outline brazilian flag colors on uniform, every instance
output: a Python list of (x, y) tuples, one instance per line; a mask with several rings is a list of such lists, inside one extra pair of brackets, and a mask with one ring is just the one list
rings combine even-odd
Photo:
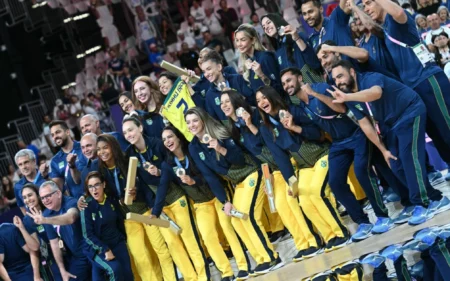
[(175, 127), (182, 132), (189, 142), (193, 139), (193, 135), (188, 131), (187, 125), (184, 119), (184, 114), (188, 109), (196, 106), (194, 102), (191, 97), (190, 93), (185, 82), (178, 78), (175, 82), (172, 88), (168, 94), (163, 104), (162, 115)]

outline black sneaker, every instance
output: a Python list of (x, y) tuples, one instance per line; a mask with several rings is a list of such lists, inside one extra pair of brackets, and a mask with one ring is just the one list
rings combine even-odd
[(247, 271), (239, 270), (238, 274), (237, 275), (234, 280), (235, 281), (247, 280), (250, 276), (250, 275)]
[(278, 255), (277, 259), (273, 261), (270, 263), (271, 265), (270, 271), (273, 271), (278, 269), (284, 266), (285, 264), (281, 259), (279, 255)]
[(303, 254), (304, 252), (304, 250), (300, 250), (293, 258), (294, 263), (295, 262), (298, 262), (304, 260)]
[(283, 230), (279, 231), (278, 231), (271, 234), (269, 239), (272, 244), (276, 244), (280, 242), (282, 238), (285, 234), (285, 231)]
[(254, 277), (258, 275), (255, 271), (254, 268), (253, 270), (249, 270), (248, 273), (248, 274), (250, 277)]
[(324, 247), (324, 251), (327, 252), (332, 251), (333, 249), (333, 247), (335, 243), (335, 240), (339, 237), (334, 237), (332, 238), (328, 241)]
[(348, 237), (333, 237), (327, 244), (325, 250), (327, 252), (335, 250), (343, 247), (351, 243), (351, 239)]
[(303, 256), (305, 258), (310, 258), (315, 256), (323, 252), (324, 250), (323, 248), (311, 247), (305, 250), (304, 249)]
[(233, 281), (234, 280), (234, 276), (229, 276), (231, 277), (224, 277), (220, 280), (223, 281)]
[(265, 262), (260, 264), (255, 267), (254, 272), (255, 275), (261, 275), (267, 273), (271, 270), (272, 266), (271, 262)]

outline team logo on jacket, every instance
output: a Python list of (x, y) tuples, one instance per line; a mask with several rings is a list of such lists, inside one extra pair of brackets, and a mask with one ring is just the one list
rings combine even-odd
[(180, 206), (183, 207), (187, 206), (186, 205), (186, 201), (183, 199), (178, 202), (180, 202)]
[(277, 128), (274, 128), (274, 132), (276, 137), (280, 136), (279, 135), (279, 132)]
[(59, 169), (63, 169), (65, 165), (64, 161), (60, 162), (58, 164)]
[(38, 225), (40, 226), (37, 226), (37, 230), (40, 234), (41, 233), (45, 231), (45, 229), (42, 225)]
[(250, 179), (249, 183), (250, 187), (254, 187), (256, 182), (254, 179)]
[(112, 211), (115, 211), (115, 208), (113, 204), (111, 204), (111, 207)]
[(206, 92), (207, 91), (203, 90), (200, 92), (203, 97), (205, 97)]
[(280, 55), (278, 58), (278, 62), (280, 66), (282, 63), (282, 59)]
[(92, 220), (95, 221), (96, 219), (96, 214), (94, 213), (92, 213)]
[(152, 159), (154, 160), (152, 161), (157, 161), (159, 159), (155, 154)]
[(244, 143), (244, 138), (241, 134), (240, 139), (240, 143)]
[(153, 120), (151, 119), (147, 119), (146, 121), (147, 125), (152, 125), (153, 124)]
[(273, 80), (277, 79), (276, 78), (274, 74), (272, 74), (274, 73), (270, 74), (270, 78)]
[(216, 97), (215, 100), (216, 105), (220, 105), (220, 101), (219, 97)]
[(360, 104), (356, 104), (355, 106), (358, 110), (363, 111), (363, 109)]
[(203, 162), (205, 160), (205, 156), (203, 152), (200, 152), (199, 155), (200, 158)]
[(323, 160), (321, 160), (321, 167), (325, 168), (327, 165), (327, 161)]

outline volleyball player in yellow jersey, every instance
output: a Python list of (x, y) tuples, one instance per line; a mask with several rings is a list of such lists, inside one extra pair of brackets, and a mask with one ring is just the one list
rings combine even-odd
[(217, 218), (215, 206), (215, 197), (202, 175), (196, 167), (188, 153), (188, 146), (189, 142), (179, 130), (172, 126), (168, 126), (163, 130), (162, 139), (168, 155), (167, 159), (162, 163), (162, 174), (161, 185), (165, 185), (172, 181), (176, 182), (186, 193), (193, 204), (194, 214), (196, 217), (199, 231), (203, 238), (206, 247), (219, 271), (222, 273), (222, 281), (229, 281), (233, 280), (234, 274), (230, 263), (219, 241), (218, 232), (216, 227), (217, 223)]
[(225, 214), (230, 215), (235, 214), (234, 209), (249, 215), (247, 219), (233, 216), (231, 220), (234, 228), (242, 240), (257, 264), (254, 270), (254, 275), (263, 274), (282, 267), (284, 264), (268, 239), (260, 219), (263, 207), (264, 196), (262, 174), (259, 161), (244, 150), (231, 138), (231, 133), (220, 123), (207, 114), (203, 109), (195, 107), (188, 110), (185, 114), (185, 118), (189, 131), (195, 136), (189, 146), (189, 151), (191, 156), (199, 169), (208, 182), (211, 188), (217, 187), (220, 183), (217, 178), (219, 176), (228, 179), (235, 187), (232, 203), (223, 195), (219, 200), (223, 203)]
[(244, 100), (240, 94), (233, 90), (227, 90), (222, 93), (221, 100), (221, 108), (226, 116), (229, 118), (233, 134), (238, 138), (241, 145), (262, 162), (268, 163), (272, 171), (273, 179), (273, 188), (275, 200), (275, 205), (283, 223), (292, 235), (296, 246), (297, 250), (302, 253), (309, 251), (310, 247), (314, 247), (318, 248), (322, 242), (320, 237), (311, 226), (311, 224), (304, 216), (299, 205), (297, 198), (288, 195), (287, 185), (273, 156), (264, 142), (260, 133), (259, 128), (261, 121), (261, 116), (257, 109), (251, 108)]
[[(132, 116), (124, 119), (122, 125), (124, 136), (131, 145), (127, 150), (127, 155), (139, 158), (139, 164), (145, 168), (147, 172), (143, 177), (146, 181), (150, 189), (157, 195), (149, 217), (159, 217), (162, 211), (176, 222), (182, 229), (180, 236), (175, 235), (170, 229), (160, 228), (160, 231), (168, 247), (173, 259), (183, 275), (184, 279), (188, 279), (195, 275), (196, 280), (204, 281), (209, 279), (209, 267), (206, 262), (202, 247), (198, 238), (197, 230), (192, 216), (191, 216), (188, 202), (184, 192), (179, 185), (171, 181), (165, 180), (165, 175), (161, 175), (161, 168), (166, 156), (165, 150), (161, 140), (147, 137), (142, 134), (143, 130), (142, 124), (136, 117)], [(192, 266), (189, 257), (196, 269), (192, 273)]]
[[(276, 91), (271, 86), (261, 87), (257, 94), (257, 103), (263, 121), (260, 130), (265, 142), (279, 167), (286, 181), (297, 174), (299, 203), (304, 213), (318, 230), (324, 240), (325, 245), (314, 245), (306, 251), (298, 253), (294, 260), (299, 260), (310, 257), (323, 251), (322, 246), (327, 250), (342, 247), (349, 242), (349, 232), (342, 223), (335, 207), (335, 200), (328, 185), (328, 155), (330, 143), (323, 140), (321, 132), (298, 107), (294, 106), (289, 107)], [(296, 124), (301, 124), (300, 130), (288, 130), (285, 123), (281, 123), (288, 117), (292, 116)], [(290, 161), (290, 157), (294, 158), (298, 172), (294, 171)]]

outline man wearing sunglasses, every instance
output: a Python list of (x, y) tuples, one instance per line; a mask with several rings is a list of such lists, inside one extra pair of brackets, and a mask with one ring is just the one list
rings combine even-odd
[(89, 280), (91, 275), (91, 265), (84, 251), (87, 247), (83, 239), (81, 226), (79, 218), (79, 212), (77, 208), (77, 200), (71, 197), (64, 196), (58, 186), (54, 181), (46, 181), (40, 185), (39, 194), (41, 201), (47, 209), (43, 213), (32, 208), (28, 214), (34, 221), (37, 225), (44, 225), (56, 262), (60, 270), (63, 280)]

